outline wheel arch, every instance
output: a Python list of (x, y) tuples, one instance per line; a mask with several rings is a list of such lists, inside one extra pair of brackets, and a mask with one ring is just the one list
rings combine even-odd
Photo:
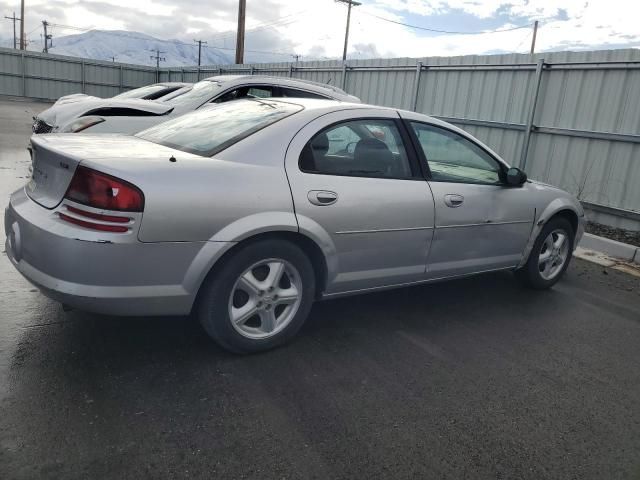
[(563, 218), (567, 220), (571, 225), (573, 230), (574, 238), (577, 233), (578, 229), (578, 225), (579, 219), (577, 213), (573, 210), (568, 208), (564, 208), (554, 213), (551, 217), (549, 217), (545, 224), (549, 222), (556, 218)]
[(310, 260), (313, 268), (316, 282), (316, 291), (314, 297), (318, 300), (326, 289), (328, 281), (328, 275), (327, 260), (320, 246), (310, 237), (298, 232), (282, 230), (262, 232), (246, 237), (235, 243), (217, 258), (202, 277), (198, 284), (192, 308), (197, 304), (201, 293), (202, 287), (209, 278), (220, 268), (233, 257), (236, 252), (250, 244), (266, 240), (277, 239), (289, 242), (299, 247)]
[(532, 229), (531, 235), (520, 262), (517, 268), (519, 268), (526, 264), (530, 255), (536, 240), (541, 231), (548, 222), (555, 218), (563, 218), (567, 219), (573, 228), (574, 240), (574, 249), (575, 247), (575, 239), (579, 229), (580, 219), (579, 213), (575, 206), (568, 200), (563, 198), (559, 198), (549, 203), (549, 204), (536, 219)]

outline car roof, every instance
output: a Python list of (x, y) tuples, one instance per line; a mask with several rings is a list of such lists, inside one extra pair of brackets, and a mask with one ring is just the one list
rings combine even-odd
[(161, 82), (154, 85), (158, 85), (168, 87), (178, 86), (179, 87), (189, 86), (193, 84), (192, 83), (186, 82)]
[(241, 82), (258, 83), (268, 82), (286, 86), (299, 87), (305, 87), (317, 90), (328, 90), (336, 94), (345, 95), (351, 95), (343, 90), (335, 86), (329, 84), (325, 84), (313, 81), (278, 76), (262, 75), (256, 74), (258, 75), (219, 75), (210, 77), (203, 79), (206, 81), (213, 81), (221, 83)]
[[(369, 104), (345, 102), (334, 100), (330, 100), (307, 98), (294, 98), (290, 97), (282, 98), (273, 97), (266, 99), (258, 99), (261, 101), (272, 101), (293, 104), (301, 106), (307, 111), (315, 111), (319, 113), (329, 113), (333, 111), (351, 110), (355, 109), (364, 110), (383, 110), (398, 113), (404, 120), (412, 120), (429, 123), (433, 125), (443, 127), (461, 134), (466, 137), (472, 137), (469, 133), (462, 129), (450, 123), (422, 113), (391, 107)], [(500, 156), (491, 150), (498, 157)], [(475, 139), (476, 143), (479, 140)]]

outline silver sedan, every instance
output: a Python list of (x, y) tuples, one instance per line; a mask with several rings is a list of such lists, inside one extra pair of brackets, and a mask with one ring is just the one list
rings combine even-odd
[(247, 353), (271, 348), (289, 340), (302, 326), (315, 300), (454, 278), (490, 271), (511, 270), (526, 284), (537, 289), (548, 288), (560, 279), (582, 234), (585, 214), (577, 199), (562, 190), (527, 179), (523, 172), (510, 166), (485, 145), (454, 126), (420, 114), (381, 107), (308, 99), (252, 99), (222, 104), (177, 118), (132, 136), (52, 134), (32, 137), (33, 176), (26, 186), (13, 194), (5, 214), (6, 252), (17, 269), (48, 296), (77, 309), (116, 315), (197, 315), (206, 331), (225, 349)]

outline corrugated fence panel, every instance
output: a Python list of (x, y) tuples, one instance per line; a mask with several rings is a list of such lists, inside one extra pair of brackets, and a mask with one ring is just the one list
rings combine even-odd
[(119, 88), (120, 78), (120, 72), (119, 67), (112, 65), (104, 65), (88, 63), (84, 65), (84, 78), (85, 84), (104, 85), (111, 86)]
[(5, 95), (10, 95), (19, 96), (23, 95), (22, 87), (22, 64), (20, 55), (8, 54), (4, 54), (0, 53), (0, 94)]
[[(558, 52), (530, 55), (517, 54), (359, 60), (344, 63), (338, 60), (270, 63), (250, 65), (217, 65), (197, 67), (155, 69), (150, 67), (94, 61), (0, 48), (0, 94), (55, 99), (62, 95), (83, 91), (88, 94), (104, 97), (161, 80), (194, 82), (214, 75), (251, 74), (290, 77), (333, 85), (361, 98), (363, 102), (417, 111), (446, 119), (475, 135), (515, 166), (520, 164), (525, 140), (530, 137), (526, 168), (532, 177), (563, 187), (587, 201), (609, 207), (640, 212), (640, 125), (640, 49), (575, 52)], [(536, 65), (539, 60), (544, 60), (537, 103), (530, 136), (526, 131), (537, 83)], [(416, 91), (417, 62), (422, 62)]]
[(35, 98), (54, 100), (64, 95), (83, 92), (91, 95), (107, 97), (112, 96), (124, 90), (153, 83), (156, 78), (156, 72), (153, 68), (107, 62), (101, 62), (57, 55), (50, 55), (37, 52), (20, 52), (15, 50), (0, 48), (0, 94), (25, 96)]
[(122, 73), (123, 79), (123, 87), (126, 89), (136, 88), (142, 86), (154, 83), (156, 82), (156, 70), (144, 70), (140, 69), (124, 68)]
[[(410, 109), (412, 90), (415, 74), (414, 70), (402, 71), (394, 70), (389, 67), (406, 66), (415, 66), (415, 60), (409, 59), (391, 59), (387, 60), (361, 60), (349, 64), (354, 67), (354, 71), (349, 69), (345, 89), (348, 93), (358, 96), (363, 102), (405, 109)], [(357, 67), (374, 67), (378, 65), (385, 68), (377, 71), (365, 70), (358, 70)]]

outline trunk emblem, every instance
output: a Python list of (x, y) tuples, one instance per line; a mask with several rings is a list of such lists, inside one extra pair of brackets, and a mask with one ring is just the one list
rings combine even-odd
[(119, 192), (119, 188), (111, 188), (112, 193), (112, 197), (117, 197), (117, 196)]

